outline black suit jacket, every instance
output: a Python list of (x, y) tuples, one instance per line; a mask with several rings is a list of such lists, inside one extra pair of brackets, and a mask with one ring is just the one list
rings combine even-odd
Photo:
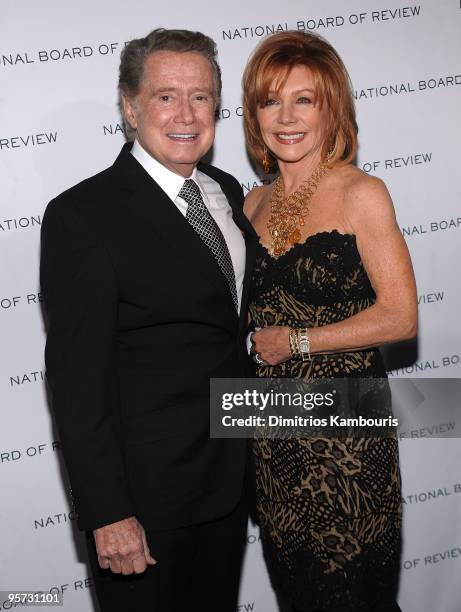
[(209, 165), (200, 164), (198, 168), (219, 182), (232, 208), (234, 221), (245, 235), (247, 254), (241, 314), (238, 318), (226, 280), (210, 252), (173, 203), (130, 153), (131, 144), (126, 144), (113, 166), (73, 187), (49, 203), (42, 222), (41, 282), (49, 324), (46, 352), (47, 376), (52, 393), (52, 403), (73, 493), (80, 529), (93, 529), (135, 514), (143, 524), (160, 529), (193, 524), (222, 516), (231, 511), (241, 495), (245, 461), (246, 441), (209, 438), (209, 378), (245, 376), (249, 364), (244, 345), (249, 284), (256, 235), (242, 211), (243, 192), (235, 178)]

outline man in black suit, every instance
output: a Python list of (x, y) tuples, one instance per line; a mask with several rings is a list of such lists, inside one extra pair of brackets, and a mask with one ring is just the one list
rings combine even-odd
[(242, 493), (246, 450), (245, 440), (209, 439), (209, 383), (211, 378), (245, 376), (247, 363), (244, 341), (246, 330), (246, 308), (255, 236), (242, 211), (243, 193), (235, 178), (199, 161), (212, 145), (221, 83), (214, 42), (199, 32), (160, 29), (128, 44), (122, 54), (119, 85), (125, 118), (136, 134), (135, 142), (124, 146), (113, 166), (66, 191), (48, 205), (42, 224), (41, 280), (49, 322), (46, 356), (47, 375), (80, 528), (86, 530), (97, 595), (103, 611), (169, 612), (192, 610), (234, 612), (236, 608), (240, 566), (246, 531), (246, 506)]

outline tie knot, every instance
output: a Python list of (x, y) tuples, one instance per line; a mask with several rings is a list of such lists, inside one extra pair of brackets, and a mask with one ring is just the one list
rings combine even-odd
[(198, 186), (193, 179), (186, 179), (178, 195), (180, 197), (184, 199), (188, 204), (192, 203), (203, 202), (199, 187)]

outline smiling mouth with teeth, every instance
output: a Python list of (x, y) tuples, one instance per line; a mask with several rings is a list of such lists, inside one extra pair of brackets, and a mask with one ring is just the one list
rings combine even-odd
[(190, 141), (195, 139), (198, 135), (198, 134), (193, 133), (195, 134), (167, 134), (168, 137), (177, 140), (183, 140)]
[(305, 133), (301, 132), (303, 133), (289, 133), (291, 134), (283, 133), (277, 133), (275, 134), (278, 140), (287, 141), (299, 140), (305, 137)]

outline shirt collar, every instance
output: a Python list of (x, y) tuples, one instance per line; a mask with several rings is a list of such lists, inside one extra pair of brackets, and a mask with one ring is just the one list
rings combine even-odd
[[(140, 144), (136, 139), (131, 149), (131, 153), (147, 172), (168, 196), (173, 201), (175, 201), (186, 179), (167, 168), (148, 153)], [(201, 187), (197, 174), (197, 170), (195, 166), (190, 177), (198, 184), (200, 189)]]

